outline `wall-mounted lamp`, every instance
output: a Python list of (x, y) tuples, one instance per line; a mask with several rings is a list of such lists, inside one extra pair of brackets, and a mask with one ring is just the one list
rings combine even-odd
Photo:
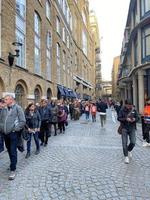
[[(12, 54), (10, 51), (8, 57), (8, 62), (10, 67), (13, 66), (14, 60), (15, 57), (19, 57), (19, 51), (21, 51), (17, 48), (18, 49), (15, 49), (16, 54)], [(12, 45), (18, 47), (22, 46), (22, 43), (18, 42), (13, 42)]]

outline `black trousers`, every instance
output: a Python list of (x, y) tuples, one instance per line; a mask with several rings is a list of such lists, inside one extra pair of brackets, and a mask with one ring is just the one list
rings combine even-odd
[(62, 122), (58, 122), (58, 128), (60, 129), (60, 133), (62, 133), (62, 129), (64, 133), (65, 129), (65, 122), (64, 121)]
[(42, 122), (41, 125), (39, 137), (41, 140), (41, 142), (47, 144), (48, 143), (48, 139), (50, 135), (49, 127), (49, 123), (45, 122)]

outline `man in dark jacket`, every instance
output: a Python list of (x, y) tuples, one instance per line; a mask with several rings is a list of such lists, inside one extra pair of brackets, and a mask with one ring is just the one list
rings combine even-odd
[[(129, 162), (129, 157), (132, 157), (131, 152), (133, 149), (135, 145), (136, 141), (136, 133), (135, 135), (136, 127), (136, 123), (139, 119), (137, 111), (133, 107), (132, 103), (128, 100), (125, 101), (125, 106), (121, 109), (118, 115), (118, 121), (122, 122), (121, 123), (122, 128), (122, 132), (121, 137), (122, 135), (122, 140), (123, 152), (125, 157), (125, 161), (124, 161), (127, 165)], [(128, 136), (130, 141), (129, 146), (128, 144)]]
[(2, 132), (4, 136), (5, 144), (9, 155), (10, 161), (10, 168), (11, 172), (9, 178), (9, 180), (11, 180), (15, 179), (15, 173), (17, 161), (17, 150), (18, 134), (21, 129), (23, 129), (24, 126), (26, 121), (25, 118), (23, 110), (20, 106), (16, 104), (14, 99), (12, 95), (6, 95), (4, 99), (5, 101), (6, 107), (2, 109), (2, 110), (0, 114), (0, 132)]
[(106, 111), (108, 108), (107, 103), (106, 105), (105, 101), (100, 99), (98, 103), (97, 104), (97, 111), (98, 111), (100, 115), (101, 127), (105, 127), (104, 126), (106, 122)]
[(44, 99), (41, 101), (41, 105), (38, 111), (39, 111), (41, 118), (41, 128), (40, 133), (41, 145), (47, 146), (48, 142), (48, 139), (50, 135), (49, 124), (51, 120), (51, 111), (49, 105), (48, 107), (48, 103), (46, 99)]

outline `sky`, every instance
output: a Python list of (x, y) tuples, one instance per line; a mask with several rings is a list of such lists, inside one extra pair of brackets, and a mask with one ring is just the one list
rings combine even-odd
[(94, 10), (98, 21), (100, 36), (101, 40), (101, 50), (102, 70), (102, 79), (105, 80), (111, 80), (111, 74), (113, 63), (113, 58), (120, 55), (121, 51), (123, 37), (125, 25), (126, 25), (128, 11), (130, 0), (89, 0), (90, 6), (90, 10)]

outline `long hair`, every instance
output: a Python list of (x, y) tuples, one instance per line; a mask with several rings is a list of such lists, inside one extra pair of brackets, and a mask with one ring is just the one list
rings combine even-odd
[(36, 107), (35, 103), (32, 102), (31, 104), (30, 102), (25, 110), (26, 115), (28, 112), (29, 114), (30, 108), (33, 104), (35, 106), (35, 110), (36, 112)]

